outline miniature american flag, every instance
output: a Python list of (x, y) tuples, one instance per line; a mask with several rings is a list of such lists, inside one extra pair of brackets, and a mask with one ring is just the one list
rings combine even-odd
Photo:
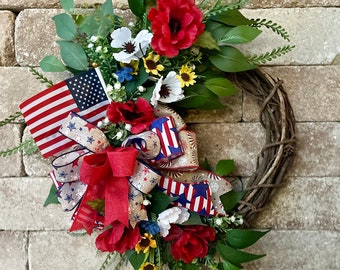
[(47, 158), (54, 155), (63, 150), (75, 144), (75, 142), (67, 138), (58, 131), (68, 114), (72, 111), (77, 113), (88, 121), (95, 124), (100, 120), (106, 116), (106, 109), (109, 103), (105, 91), (105, 85), (99, 69), (92, 69), (88, 71), (66, 80), (59, 83), (37, 94), (25, 101), (19, 106), (22, 112), (29, 129), (43, 157)]
[(162, 192), (171, 197), (179, 197), (172, 203), (176, 206), (181, 206), (198, 213), (202, 215), (216, 215), (216, 211), (211, 198), (212, 194), (208, 181), (197, 182), (193, 183), (184, 183), (176, 181), (171, 178), (163, 176), (159, 182), (158, 186)]

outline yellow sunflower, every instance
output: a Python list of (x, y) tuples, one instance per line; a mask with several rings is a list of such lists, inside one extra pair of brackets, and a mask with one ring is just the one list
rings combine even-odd
[(179, 73), (180, 74), (175, 77), (181, 82), (181, 87), (192, 85), (196, 82), (194, 79), (197, 78), (197, 77), (193, 71), (193, 69), (187, 65), (183, 65)]
[(141, 237), (140, 241), (136, 244), (135, 249), (138, 252), (136, 253), (140, 253), (142, 250), (144, 254), (148, 252), (150, 248), (156, 248), (157, 246), (156, 241), (154, 240), (152, 235), (148, 233), (145, 233), (143, 237)]
[(146, 262), (144, 263), (140, 266), (139, 270), (158, 270), (158, 267), (153, 264)]
[(151, 74), (160, 76), (159, 71), (163, 71), (164, 70), (164, 66), (160, 64), (157, 64), (158, 60), (159, 62), (160, 57), (159, 55), (155, 55), (151, 52), (150, 51), (147, 58), (143, 58), (144, 66), (146, 70), (147, 73), (153, 73)]

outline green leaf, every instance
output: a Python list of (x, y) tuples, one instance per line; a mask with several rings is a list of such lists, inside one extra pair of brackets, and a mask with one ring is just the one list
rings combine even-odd
[(184, 225), (204, 225), (200, 217), (200, 215), (195, 212), (189, 211), (190, 213), (189, 219), (183, 223), (181, 224)]
[(220, 51), (212, 51), (210, 54), (209, 58), (213, 65), (220, 69), (221, 70), (227, 72), (239, 72), (254, 69), (257, 67), (248, 63), (248, 58), (243, 55), (239, 50), (233, 47), (229, 46), (223, 46)]
[(252, 245), (256, 242), (262, 237), (267, 234), (270, 230), (260, 230), (240, 229), (235, 229), (228, 231), (226, 234), (226, 240), (228, 244), (232, 247), (239, 249), (247, 248), (248, 247)]
[(204, 82), (204, 85), (211, 91), (215, 94), (220, 97), (226, 97), (237, 93), (237, 90), (233, 83), (229, 80), (228, 79), (219, 77), (220, 78), (215, 78), (209, 79)]
[(74, 11), (74, 0), (60, 0), (61, 7), (66, 11), (72, 14)]
[(60, 46), (61, 54), (62, 59), (65, 64), (73, 69), (81, 71), (86, 70), (87, 70), (88, 66), (88, 60), (84, 50), (80, 45), (69, 41), (62, 41), (58, 40), (60, 41), (56, 41), (59, 45)]
[(54, 184), (52, 184), (47, 198), (46, 199), (43, 205), (43, 207), (45, 207), (49, 205), (50, 204), (60, 204), (57, 197), (57, 190)]
[(238, 9), (231, 9), (227, 10), (209, 18), (209, 20), (217, 21), (224, 24), (233, 26), (244, 25), (251, 25), (253, 22), (253, 20), (250, 20), (245, 17)]
[(233, 190), (230, 191), (220, 196), (221, 201), (223, 205), (225, 211), (227, 212), (233, 209), (237, 204), (243, 197), (245, 193), (246, 192), (237, 192)]
[(108, 15), (112, 15), (114, 14), (113, 9), (113, 7), (112, 0), (107, 0), (101, 5), (100, 10), (103, 16)]
[(143, 254), (145, 253), (141, 252), (139, 254), (135, 251), (130, 251), (131, 253), (130, 257), (129, 255), (129, 260), (131, 264), (134, 269), (140, 269), (140, 267), (145, 260), (145, 257), (149, 254)]
[(256, 28), (244, 25), (240, 25), (233, 28), (220, 40), (218, 41), (220, 42), (232, 44), (241, 44), (248, 43), (252, 41), (259, 35), (263, 32), (262, 31)]
[(206, 24), (206, 29), (210, 32), (213, 37), (214, 38), (218, 41), (224, 38), (229, 31), (233, 28), (232, 26), (228, 26), (219, 22), (215, 21), (208, 21)]
[(134, 15), (138, 17), (140, 17), (144, 14), (146, 9), (146, 5), (145, 0), (128, 0), (129, 6), (129, 7)]
[(98, 212), (102, 215), (106, 214), (105, 213), (105, 201), (102, 199), (95, 199), (97, 200), (89, 201), (87, 203), (90, 207)]
[(212, 109), (221, 109), (225, 108), (223, 104), (219, 101), (218, 96), (211, 92), (208, 88), (201, 84), (196, 84), (185, 90), (185, 95), (186, 97), (182, 100), (176, 103), (177, 106), (189, 109), (192, 108), (209, 110)]
[(71, 16), (65, 13), (64, 13), (53, 16), (53, 21), (54, 19), (56, 27), (56, 31), (59, 37), (65, 40), (72, 40), (75, 36), (77, 32), (77, 27), (74, 21)]
[(151, 192), (152, 197), (149, 199), (151, 203), (151, 211), (157, 214), (158, 214), (164, 211), (168, 206), (171, 202), (171, 201), (170, 197), (166, 195), (158, 189), (156, 188), (154, 188)]
[[(144, 66), (139, 65), (141, 66), (139, 66), (140, 69), (137, 76), (132, 80), (127, 82), (125, 86), (126, 86), (126, 91), (128, 98), (131, 98), (137, 90), (137, 87), (141, 85), (146, 82), (149, 77), (149, 75), (145, 70)], [(141, 63), (142, 65), (142, 62)]]
[(233, 160), (219, 160), (216, 166), (216, 167), (215, 171), (217, 175), (224, 176), (228, 174), (234, 170), (235, 169), (235, 165)]
[(219, 263), (218, 268), (220, 270), (239, 270), (242, 269), (232, 264), (228, 261), (224, 261), (224, 262)]
[(259, 259), (265, 256), (265, 254), (257, 255), (258, 254), (253, 254), (237, 250), (227, 245), (222, 241), (218, 241), (217, 244), (216, 249), (219, 254), (225, 261), (229, 261), (237, 266), (243, 263), (244, 263)]
[(196, 40), (194, 45), (200, 47), (208, 49), (214, 49), (219, 50), (216, 39), (213, 38), (212, 34), (208, 31), (204, 31)]
[(53, 56), (45, 56), (39, 63), (39, 64), (41, 68), (44, 72), (62, 72), (66, 70), (66, 68), (65, 66), (57, 57)]

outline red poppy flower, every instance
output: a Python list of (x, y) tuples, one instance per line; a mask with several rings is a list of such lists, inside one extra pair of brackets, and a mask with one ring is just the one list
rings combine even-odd
[(154, 50), (159, 54), (169, 57), (175, 57), (179, 52), (179, 50), (189, 48), (194, 43), (196, 39), (204, 30), (204, 24), (202, 23), (203, 15), (200, 9), (195, 6), (194, 0), (157, 0), (157, 8), (151, 8), (148, 15), (148, 19), (150, 20), (153, 34), (151, 45)]
[(148, 128), (151, 122), (155, 119), (154, 115), (154, 111), (148, 101), (140, 97), (136, 102), (129, 100), (125, 103), (117, 102), (112, 102), (108, 107), (107, 111), (107, 115), (109, 119), (112, 123), (116, 123), (123, 122), (132, 126), (131, 131), (134, 135), (140, 133)]
[(174, 258), (174, 259), (178, 260), (182, 259), (186, 263), (190, 263), (193, 259), (198, 258), (203, 258), (207, 255), (208, 251), (209, 241), (213, 241), (215, 238), (215, 232), (213, 228), (206, 226), (199, 225), (185, 226), (181, 228), (176, 225), (172, 225), (168, 236), (164, 238), (167, 241), (172, 241), (170, 248), (170, 252)]
[(125, 225), (118, 221), (115, 221), (111, 224), (112, 228), (108, 229), (99, 235), (96, 239), (96, 247), (101, 251), (106, 252), (104, 251), (112, 252), (116, 251), (120, 253), (124, 253), (128, 250), (134, 249), (135, 246), (141, 238), (139, 228), (137, 225), (134, 229), (125, 227)]

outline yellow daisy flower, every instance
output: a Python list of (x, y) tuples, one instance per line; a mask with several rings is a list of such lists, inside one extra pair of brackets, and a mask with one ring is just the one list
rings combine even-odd
[(181, 83), (181, 87), (192, 85), (196, 82), (194, 79), (197, 78), (197, 77), (193, 71), (192, 68), (187, 65), (183, 65), (180, 70), (179, 75), (176, 76)]
[(157, 64), (158, 60), (159, 62), (160, 57), (159, 55), (155, 55), (151, 52), (150, 51), (147, 58), (143, 58), (144, 64), (145, 69), (146, 67), (146, 72), (149, 73), (153, 73), (151, 74), (160, 76), (159, 71), (163, 71), (164, 70), (164, 66), (160, 64)]
[(138, 252), (136, 253), (140, 253), (142, 250), (144, 254), (148, 252), (150, 248), (156, 248), (157, 246), (156, 241), (154, 240), (152, 235), (148, 233), (145, 233), (143, 237), (141, 237), (141, 240), (136, 244), (135, 249)]
[(130, 67), (134, 70), (130, 73), (133, 75), (137, 75), (139, 70), (139, 60), (131, 60), (130, 63), (126, 63), (120, 62), (121, 67)]
[(158, 270), (158, 267), (153, 264), (146, 262), (144, 263), (143, 263), (139, 269), (140, 270)]

